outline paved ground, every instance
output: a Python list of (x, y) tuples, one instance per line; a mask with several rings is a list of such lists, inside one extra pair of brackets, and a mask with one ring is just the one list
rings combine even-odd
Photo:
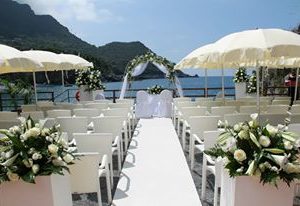
[[(96, 193), (92, 193), (90, 194), (80, 194), (82, 195), (77, 194), (73, 195), (73, 205), (76, 206), (98, 206)], [(200, 198), (201, 193), (201, 189), (202, 167), (202, 154), (196, 152), (195, 161), (195, 169), (191, 173), (197, 189)], [(213, 206), (213, 199), (214, 191), (213, 193), (214, 183), (214, 177), (212, 174), (208, 174), (207, 183), (206, 197), (205, 200), (202, 200), (202, 205), (205, 206)], [(102, 194), (102, 198), (103, 206), (107, 206), (107, 204), (106, 185), (105, 178), (101, 178), (100, 181)], [(294, 206), (300, 206), (300, 198), (295, 198), (294, 202)], [(114, 186), (113, 193), (115, 191), (118, 179), (116, 176), (114, 179)], [(117, 165), (116, 158), (114, 158), (114, 165)], [(186, 158), (188, 157), (188, 153), (186, 151), (185, 154)]]

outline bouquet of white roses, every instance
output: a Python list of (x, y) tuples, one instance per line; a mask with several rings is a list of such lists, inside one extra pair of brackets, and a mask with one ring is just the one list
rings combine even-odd
[(0, 183), (7, 181), (15, 181), (21, 178), (24, 182), (35, 183), (36, 176), (42, 176), (54, 174), (58, 174), (63, 175), (63, 170), (68, 170), (67, 165), (71, 164), (75, 157), (72, 153), (76, 148), (69, 148), (68, 142), (63, 139), (57, 125), (50, 128), (44, 128), (42, 124), (36, 124), (30, 117), (26, 120), (25, 118), (20, 118), (21, 122), (20, 126), (14, 126), (7, 130), (0, 130), (0, 133), (6, 135), (0, 138)]
[(158, 85), (155, 85), (149, 88), (147, 88), (147, 92), (150, 94), (160, 94), (163, 90), (163, 88), (162, 87)]
[(95, 68), (87, 68), (89, 69), (81, 70), (76, 70), (76, 77), (75, 82), (78, 87), (82, 86), (86, 86), (87, 87), (86, 90), (89, 91), (105, 89), (105, 87), (100, 80), (101, 74), (100, 70), (99, 70)]
[(295, 179), (300, 179), (300, 167), (299, 154), (300, 140), (298, 135), (286, 131), (287, 127), (284, 125), (279, 125), (275, 127), (269, 124), (262, 126), (259, 125), (257, 120), (258, 114), (251, 114), (252, 121), (240, 123), (233, 126), (226, 125), (225, 130), (218, 138), (217, 144), (212, 148), (204, 152), (207, 154), (214, 157), (222, 157), (224, 161), (225, 167), (228, 170), (231, 177), (240, 176), (257, 176), (263, 184), (268, 183), (276, 185), (278, 180), (282, 180), (288, 184)]
[(247, 82), (248, 80), (248, 76), (246, 70), (247, 69), (243, 67), (241, 68), (240, 68), (236, 71), (233, 81), (236, 83)]

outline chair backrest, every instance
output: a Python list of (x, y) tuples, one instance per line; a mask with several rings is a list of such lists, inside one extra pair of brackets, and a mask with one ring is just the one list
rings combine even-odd
[(234, 106), (223, 106), (219, 107), (211, 107), (211, 115), (220, 116), (224, 116), (225, 114), (229, 114), (236, 113), (236, 107)]
[(169, 103), (173, 102), (173, 99), (172, 92), (168, 90), (164, 90), (160, 93), (159, 97), (160, 96), (161, 103), (162, 102)]
[(112, 144), (113, 138), (111, 133), (93, 133), (89, 134), (85, 133), (75, 133), (73, 134), (75, 141), (76, 139), (76, 145), (79, 153), (80, 152), (96, 152), (100, 154), (101, 160), (104, 155), (107, 155), (111, 163), (112, 157)]
[(207, 111), (207, 107), (182, 107), (180, 111), (182, 114), (183, 119), (188, 120), (189, 117), (192, 116), (205, 116)]
[(94, 124), (94, 132), (97, 133), (112, 133), (114, 139), (116, 136), (120, 136), (122, 131), (123, 123), (125, 119), (123, 116), (108, 116), (106, 117), (96, 117), (92, 118), (92, 120)]
[(109, 102), (108, 107), (112, 109), (113, 108), (131, 108), (132, 107), (131, 103), (110, 103)]
[(212, 97), (196, 97), (195, 100), (195, 102), (201, 102), (208, 101), (212, 101), (215, 99)]
[(197, 102), (187, 101), (180, 101), (175, 104), (178, 109), (180, 110), (180, 108), (185, 107), (193, 107), (197, 106)]
[(288, 116), (288, 114), (278, 114), (274, 113), (272, 114), (260, 114), (260, 122), (263, 123), (267, 122), (268, 123), (272, 125), (277, 126), (279, 124), (284, 124), (285, 122), (285, 120)]
[(146, 101), (147, 101), (148, 95), (149, 94), (145, 91), (138, 91), (136, 94), (136, 99), (137, 105), (138, 103), (142, 103)]
[(29, 115), (34, 121), (39, 121), (37, 120), (43, 119), (45, 118), (44, 113), (45, 112), (39, 111), (33, 111), (29, 112), (23, 112), (19, 115), (25, 118), (28, 118)]
[(204, 131), (208, 131), (217, 130), (218, 124), (218, 122), (221, 118), (221, 116), (191, 116), (188, 121), (190, 125), (191, 129), (191, 133), (194, 134), (198, 135), (201, 138), (203, 138), (203, 133)]
[(216, 143), (217, 143), (217, 139), (218, 137), (221, 133), (221, 131), (215, 130), (213, 131), (204, 131), (203, 134), (204, 144), (204, 148), (207, 149), (213, 148)]
[(175, 99), (174, 97), (174, 101), (173, 99), (174, 103), (180, 102), (183, 101), (187, 102), (185, 101), (191, 101), (191, 98), (189, 97), (176, 97)]
[(88, 118), (86, 117), (57, 117), (57, 121), (60, 125), (61, 131), (63, 132), (67, 132), (70, 141), (71, 140), (73, 139), (73, 133), (85, 133), (87, 132)]
[(83, 108), (83, 104), (78, 104), (80, 103), (76, 104), (66, 103), (64, 104), (57, 104), (59, 105), (61, 109), (71, 110), (79, 108)]
[(216, 100), (214, 101), (210, 101), (198, 102), (199, 107), (200, 106), (203, 106), (208, 108), (208, 111), (212, 110), (211, 109), (211, 107), (215, 107), (224, 106), (225, 102), (224, 104), (224, 101)]
[(290, 123), (292, 124), (296, 123), (300, 123), (300, 112), (298, 113), (292, 113), (290, 116), (290, 121), (291, 119)]
[(110, 109), (102, 110), (102, 114), (105, 116), (121, 116), (128, 117), (129, 111), (130, 111), (129, 108), (113, 108), (115, 109)]
[(102, 103), (89, 103), (85, 105), (85, 108), (92, 108), (100, 110), (107, 109), (108, 107), (108, 103), (106, 102)]
[(22, 112), (37, 111), (38, 110), (37, 105), (33, 104), (30, 104), (26, 105), (21, 105), (21, 108)]
[(275, 95), (274, 100), (289, 100), (292, 98), (288, 96), (276, 96)]
[(289, 100), (276, 100), (276, 99), (272, 101), (272, 105), (290, 105), (291, 101)]
[(240, 106), (240, 113), (247, 113), (248, 114), (257, 113), (257, 107), (255, 106)]
[(249, 114), (244, 113), (240, 113), (236, 114), (225, 114), (223, 119), (227, 121), (229, 125), (233, 126), (238, 123), (241, 122), (250, 121), (251, 119)]
[(0, 114), (0, 120), (7, 120), (5, 121), (12, 120), (16, 120), (18, 118), (18, 114), (17, 112), (1, 111)]
[(287, 110), (288, 112), (289, 106), (290, 105), (269, 105), (267, 108), (267, 113), (274, 114), (286, 114)]
[(80, 101), (80, 104), (84, 105), (92, 103), (94, 103), (94, 101)]
[(291, 113), (300, 113), (300, 105), (299, 104), (296, 104), (292, 105), (292, 106), (290, 110)]
[(47, 113), (47, 117), (50, 118), (65, 117), (71, 117), (72, 115), (71, 110), (63, 110), (59, 109), (61, 110), (48, 110)]
[(69, 166), (70, 171), (71, 187), (72, 193), (87, 193), (98, 192), (100, 187), (99, 180), (99, 165), (101, 161), (100, 155), (97, 153), (78, 153), (79, 158), (74, 160), (74, 164), (70, 165)]
[(95, 117), (99, 116), (101, 112), (99, 109), (91, 108), (82, 108), (80, 109), (74, 109), (73, 112), (76, 117), (89, 117), (87, 118)]
[(98, 100), (95, 100), (92, 102), (97, 103), (108, 103), (106, 104), (111, 103), (112, 103), (112, 101), (108, 99), (102, 99)]
[(37, 103), (36, 103), (38, 107), (47, 107), (54, 106), (54, 103), (51, 101), (37, 101)]
[(134, 99), (116, 99), (116, 103), (127, 103), (131, 105), (134, 105)]
[(293, 124), (289, 124), (288, 127), (288, 131), (298, 134), (300, 138), (300, 124), (299, 123), (295, 123)]
[(20, 121), (16, 119), (14, 120), (0, 120), (0, 129), (9, 129), (9, 128), (14, 126), (16, 125), (20, 125)]

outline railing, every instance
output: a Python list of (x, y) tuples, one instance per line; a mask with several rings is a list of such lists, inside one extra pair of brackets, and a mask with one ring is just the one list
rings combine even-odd
[[(10, 98), (10, 97), (9, 93), (5, 92), (1, 92), (0, 95), (0, 111), (7, 110), (18, 110), (24, 103), (24, 98), (17, 96), (14, 99)], [(37, 92), (38, 98), (39, 101), (55, 101), (54, 92)], [(32, 102), (35, 102), (35, 98), (34, 95), (31, 99)], [(40, 96), (42, 96), (42, 97), (38, 97)]]
[[(54, 97), (54, 92), (38, 92), (38, 96), (43, 96), (38, 98), (39, 101), (67, 102), (76, 102), (75, 98), (75, 94), (78, 90), (74, 88), (66, 90), (59, 94)], [(217, 93), (222, 91), (222, 87), (216, 87), (212, 88), (183, 88), (184, 96), (193, 98), (200, 97), (209, 97), (216, 96)], [(19, 108), (24, 102), (22, 98), (18, 97), (15, 99), (16, 105), (11, 105), (12, 100), (8, 93), (0, 93), (0, 111), (6, 110), (10, 110)], [(263, 90), (265, 95), (287, 95), (288, 87), (282, 86), (277, 87), (267, 87)], [(120, 89), (115, 90), (106, 90), (104, 91), (106, 99), (112, 99), (114, 103), (118, 97), (120, 93)], [(131, 89), (127, 90), (125, 98), (136, 98), (136, 92), (142, 90), (148, 90), (144, 88), (145, 89)], [(225, 97), (235, 97), (235, 87), (225, 87)], [(173, 91), (173, 95), (174, 97), (178, 96), (176, 90), (168, 88)], [(31, 101), (34, 102), (34, 96)]]

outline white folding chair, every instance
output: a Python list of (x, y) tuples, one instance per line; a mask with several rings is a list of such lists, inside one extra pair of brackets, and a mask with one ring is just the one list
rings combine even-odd
[[(212, 173), (215, 177), (214, 188), (214, 206), (217, 206), (218, 198), (218, 190), (221, 186), (221, 162), (212, 160), (212, 158), (208, 155), (204, 153), (203, 154), (202, 175), (202, 176), (201, 199), (204, 200), (206, 195), (207, 172), (208, 171)], [(217, 139), (221, 132), (219, 131), (206, 131), (203, 133), (204, 141), (204, 149), (206, 150), (215, 146)]]
[(245, 113), (238, 113), (236, 114), (225, 114), (224, 116), (224, 120), (228, 122), (228, 125), (233, 126), (238, 123), (242, 122), (249, 121), (251, 120), (250, 115)]
[(260, 122), (263, 123), (268, 123), (272, 125), (277, 126), (279, 124), (285, 124), (285, 119), (288, 118), (288, 114), (287, 113), (285, 114), (279, 114), (273, 113), (271, 114), (260, 114)]
[(57, 121), (60, 126), (62, 132), (66, 132), (70, 141), (74, 138), (73, 135), (73, 133), (87, 133), (88, 118), (86, 117), (56, 117)]
[(105, 155), (107, 156), (107, 160), (103, 163), (99, 169), (99, 173), (101, 177), (102, 175), (106, 177), (107, 191), (108, 201), (110, 202), (112, 201), (112, 197), (111, 190), (113, 183), (113, 173), (112, 152), (112, 134), (108, 133), (95, 133), (91, 134), (81, 133), (74, 133), (74, 140), (75, 138), (77, 148), (79, 153), (86, 152), (96, 152), (100, 154), (100, 157), (102, 160)]
[(153, 113), (151, 109), (150, 104), (148, 101), (148, 93), (144, 91), (138, 91), (136, 95), (136, 99), (135, 114), (136, 118), (149, 118), (151, 117)]
[(23, 112), (19, 115), (22, 117), (27, 118), (30, 116), (35, 122), (41, 120), (39, 119), (43, 119), (45, 118), (44, 113), (45, 112), (39, 111), (32, 111), (28, 112)]
[(211, 107), (211, 115), (215, 116), (219, 116), (223, 117), (224, 120), (224, 115), (226, 114), (230, 114), (237, 113), (236, 108), (235, 106), (223, 106), (219, 107)]
[[(204, 150), (203, 139), (203, 132), (206, 131), (210, 131), (217, 130), (217, 124), (221, 117), (219, 116), (193, 116), (189, 118), (189, 122), (191, 129), (189, 153), (191, 162), (191, 169), (194, 169), (194, 167), (195, 149), (197, 149), (201, 152), (205, 151)], [(195, 142), (199, 143), (200, 144), (195, 144)]]
[(276, 96), (275, 95), (274, 100), (289, 100), (292, 98), (288, 96)]
[(276, 100), (276, 99), (272, 101), (272, 105), (290, 105), (291, 101), (289, 100)]
[(121, 139), (122, 129), (124, 125), (125, 118), (121, 116), (115, 116), (107, 117), (103, 116), (105, 117), (96, 117), (92, 118), (92, 120), (94, 124), (94, 132), (97, 133), (112, 133), (114, 141), (113, 144), (113, 152), (117, 152), (118, 160), (118, 170), (120, 173), (121, 169), (121, 164), (123, 157), (123, 148)]
[(272, 114), (286, 114), (287, 110), (288, 112), (289, 106), (290, 105), (268, 105), (267, 108), (267, 113)]
[(159, 108), (158, 115), (160, 117), (164, 117), (171, 118), (172, 116), (172, 107), (173, 99), (172, 92), (168, 90), (164, 90), (160, 93), (159, 97), (160, 96)]
[(178, 114), (178, 119), (183, 122), (182, 135), (178, 134), (182, 138), (182, 142), (183, 150), (187, 149), (186, 148), (186, 133), (189, 132), (190, 132), (190, 126), (188, 122), (189, 117), (194, 116), (205, 116), (207, 112), (207, 107), (182, 107), (179, 113)]
[(22, 112), (26, 112), (37, 111), (38, 109), (37, 105), (35, 104), (29, 104), (27, 105), (21, 105), (21, 108)]
[(295, 104), (297, 105), (292, 105), (291, 110), (290, 108), (290, 112), (293, 114), (294, 113), (300, 113), (300, 105), (299, 105)]
[(102, 110), (102, 114), (105, 116), (123, 116), (126, 121), (127, 125), (128, 126), (124, 126), (124, 132), (123, 130), (125, 137), (126, 142), (125, 145), (125, 149), (127, 149), (128, 141), (129, 143), (129, 138), (131, 138), (132, 131), (131, 130), (131, 123), (130, 109), (128, 108), (113, 108), (115, 109), (110, 109)]
[(89, 122), (91, 122), (91, 118), (94, 117), (96, 117), (100, 115), (101, 113), (102, 112), (98, 109), (92, 108), (81, 108), (79, 109), (73, 109), (73, 114), (77, 117), (87, 117)]
[(225, 104), (223, 100), (217, 100), (213, 101), (209, 101), (199, 102), (199, 104), (197, 105), (207, 107), (208, 111), (211, 112), (211, 108), (214, 107), (220, 107), (225, 105), (223, 104)]
[(245, 113), (250, 114), (257, 113), (257, 107), (255, 106), (240, 106), (240, 113)]
[[(174, 116), (173, 124), (176, 125), (177, 125), (177, 133), (179, 133), (180, 129), (180, 125), (184, 122), (180, 121), (180, 120), (178, 116), (179, 112), (182, 109), (180, 108), (187, 107), (194, 107), (198, 106), (197, 103), (198, 102), (186, 101), (179, 101), (178, 103), (174, 102), (174, 108), (173, 106), (174, 111), (172, 112), (174, 112), (173, 116)], [(177, 119), (177, 123), (176, 121)], [(176, 129), (176, 126), (175, 127)]]
[(290, 124), (300, 123), (300, 113), (291, 113), (289, 117), (290, 117)]
[(3, 120), (7, 121), (12, 120), (16, 120), (18, 118), (18, 114), (17, 112), (1, 111), (0, 114), (0, 120), (4, 121)]
[(47, 117), (50, 118), (65, 117), (71, 117), (72, 113), (71, 114), (71, 110), (64, 110), (60, 109), (58, 110), (48, 110), (47, 113)]
[(92, 102), (94, 103), (89, 103), (85, 105), (85, 108), (92, 108), (97, 109), (101, 111), (101, 110), (109, 108), (108, 107), (108, 103), (107, 102), (101, 103), (96, 103)]
[(77, 153), (79, 154), (75, 154), (80, 157), (79, 158), (74, 160), (74, 164), (70, 165), (69, 165), (71, 184), (71, 189), (72, 193), (79, 194), (90, 193), (97, 192), (98, 206), (102, 206), (102, 201), (100, 188), (99, 173), (99, 163), (100, 165), (100, 162), (102, 167), (101, 158), (101, 157), (99, 153)]
[(20, 125), (20, 121), (17, 119), (13, 120), (0, 120), (0, 129), (9, 129), (11, 127), (18, 125)]

